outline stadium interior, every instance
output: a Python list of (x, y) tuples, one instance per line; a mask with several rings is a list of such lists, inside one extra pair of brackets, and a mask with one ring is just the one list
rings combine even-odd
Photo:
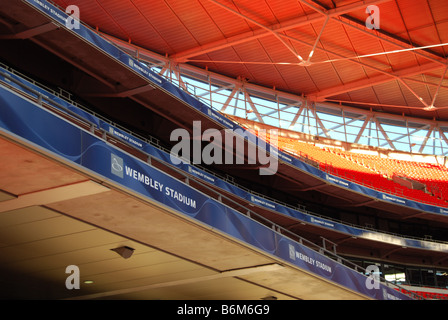
[[(348, 0), (252, 1), (202, 0), (128, 1), (8, 0), (0, 8), (0, 124), (9, 120), (4, 101), (26, 101), (89, 135), (214, 200), (246, 218), (363, 276), (368, 266), (378, 266), (383, 284), (411, 299), (448, 300), (448, 87), (447, 72), (448, 3), (443, 0), (384, 0), (360, 1)], [(115, 299), (182, 300), (223, 299), (327, 300), (374, 299), (365, 293), (292, 264), (275, 255), (144, 196), (102, 176), (23, 137), (29, 130), (10, 131), (0, 126), (0, 299)], [(261, 140), (260, 130), (272, 132), (265, 140), (278, 149), (278, 167), (273, 175), (258, 174), (266, 163), (190, 163), (210, 177), (208, 181), (130, 143), (130, 136), (167, 155), (176, 144), (171, 135), (177, 128), (193, 134), (193, 121), (200, 121), (202, 132), (210, 128), (225, 132), (223, 123), (237, 125)], [(69, 5), (79, 6), (81, 26), (92, 33), (79, 34), (45, 12), (44, 3), (56, 7), (62, 16)], [(110, 55), (97, 39), (102, 39), (173, 86), (165, 88)], [(65, 268), (71, 264), (81, 268), (81, 290), (67, 290)], [(372, 5), (380, 9), (381, 28), (366, 29), (366, 7)], [(35, 125), (69, 146), (70, 133), (40, 123)], [(94, 125), (75, 108), (122, 131), (122, 136)], [(189, 101), (210, 107), (214, 116), (197, 110)], [(193, 135), (190, 144), (200, 141), (202, 151), (209, 143)], [(245, 139), (244, 160), (248, 160), (251, 141)], [(130, 255), (123, 259), (120, 248)]]

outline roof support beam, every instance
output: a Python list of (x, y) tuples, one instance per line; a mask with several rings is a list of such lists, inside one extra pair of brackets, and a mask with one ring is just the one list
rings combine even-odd
[[(320, 127), (324, 133), (326, 137), (331, 138), (330, 134), (329, 134), (327, 129), (322, 122), (319, 117), (315, 109), (315, 105), (313, 103), (314, 107), (309, 109), (312, 114), (313, 114), (315, 118), (317, 123)], [(316, 127), (316, 132), (318, 136), (319, 134), (317, 129)]]
[(323, 21), (328, 17), (330, 18), (339, 16), (347, 13), (353, 11), (366, 8), (367, 5), (378, 4), (391, 1), (389, 0), (366, 0), (347, 5), (325, 11), (326, 16), (324, 16), (318, 12), (303, 16), (280, 23), (267, 26), (263, 29), (247, 32), (224, 39), (206, 44), (199, 47), (192, 48), (182, 52), (172, 55), (171, 59), (181, 62), (186, 62), (189, 58), (230, 47), (258, 39), (266, 36), (270, 36), (274, 32), (283, 37), (280, 33), (291, 29), (314, 23)]
[(239, 90), (239, 88), (235, 87), (234, 87), (231, 93), (228, 97), (224, 104), (223, 105), (220, 111), (223, 112), (225, 112), (226, 109), (229, 105), (231, 101), (234, 97), (235, 95)]
[(260, 123), (264, 123), (263, 119), (260, 114), (258, 110), (255, 105), (251, 99), (249, 94), (248, 94), (246, 90), (244, 90), (245, 98), (247, 102), (248, 102), (257, 118)]
[(438, 85), (436, 91), (434, 95), (431, 103), (430, 108), (433, 108), (439, 91), (443, 81), (445, 77), (445, 75), (448, 69), (448, 64), (445, 68), (444, 72), (443, 72)]
[(377, 127), (380, 131), (387, 142), (393, 150), (397, 150), (396, 149), (393, 143), (389, 138), (387, 134), (384, 129), (380, 123), (377, 118), (375, 118), (375, 122)]
[(173, 70), (174, 73), (177, 78), (179, 85), (183, 90), (188, 92), (187, 87), (181, 76), (181, 74), (177, 65), (176, 66)]
[(424, 99), (417, 94), (403, 79), (399, 78), (397, 78), (400, 82), (401, 83), (418, 99), (425, 107), (425, 109), (430, 108), (428, 104), (424, 101)]
[(310, 62), (310, 60), (314, 54), (315, 50), (325, 28), (328, 22), (329, 18), (329, 16), (327, 16), (323, 26), (322, 27), (320, 32), (314, 44), (312, 49), (309, 54), (308, 58), (306, 62), (306, 64), (309, 64)]
[(346, 126), (353, 122), (361, 119), (366, 117), (367, 116), (363, 115), (357, 118), (351, 119), (350, 121), (346, 122), (345, 121), (346, 117), (344, 115), (340, 117), (343, 118), (343, 123), (336, 125), (328, 129), (330, 131), (332, 131), (338, 129), (338, 128)]
[[(388, 35), (388, 34), (380, 29), (373, 32), (365, 28), (365, 24), (364, 21), (360, 21), (346, 15), (345, 16), (346, 19), (342, 19), (335, 17), (330, 17), (333, 21), (337, 22), (346, 26), (357, 30), (369, 36), (389, 43), (397, 46), (402, 49), (409, 49), (409, 44), (406, 40)], [(319, 8), (317, 4), (313, 3), (303, 0), (298, 0), (302, 3), (306, 5), (319, 13), (323, 15), (327, 15), (328, 10), (323, 9)], [(445, 64), (445, 62), (430, 56), (424, 54), (418, 51), (414, 51), (415, 54), (443, 65)], [(380, 2), (373, 3), (365, 4), (364, 9), (369, 5), (376, 4), (380, 4)], [(350, 21), (351, 23), (347, 22)]]
[[(209, 91), (204, 93), (195, 95), (197, 97), (203, 97), (210, 94), (217, 93), (223, 90), (227, 90), (232, 89), (232, 91), (235, 87), (234, 83), (233, 85), (232, 83), (231, 85), (223, 87), (218, 88), (214, 90)], [(209, 80), (209, 84), (210, 86), (210, 82)]]
[(305, 107), (305, 104), (302, 103), (299, 109), (295, 115), (289, 126), (289, 128), (295, 127), (294, 126), (296, 123), (298, 119), (303, 111)]
[(287, 49), (293, 53), (293, 55), (301, 61), (305, 61), (304, 60), (301, 56), (297, 54), (296, 50), (289, 44), (279, 35), (277, 31), (271, 29), (271, 28), (267, 27), (260, 23), (226, 6), (225, 6), (217, 1), (213, 0), (207, 0), (209, 1), (231, 13), (240, 17), (260, 27), (265, 30), (270, 34), (277, 38)]
[[(364, 25), (356, 25), (343, 20), (344, 19), (332, 19), (346, 26), (361, 32), (365, 34), (370, 37), (380, 41), (384, 41), (388, 43), (396, 46), (402, 49), (407, 49), (412, 48), (407, 41), (403, 40), (398, 40), (387, 35), (383, 35), (379, 32), (374, 33), (366, 29)], [(418, 50), (413, 50), (414, 54), (439, 64), (443, 66), (446, 63), (439, 58), (433, 57), (425, 54)]]
[(325, 100), (325, 98), (348, 92), (366, 88), (385, 83), (389, 82), (395, 79), (396, 80), (402, 81), (401, 78), (404, 77), (412, 76), (440, 69), (442, 66), (439, 64), (430, 62), (420, 66), (412, 67), (403, 69), (398, 71), (394, 73), (384, 73), (373, 77), (358, 81), (355, 81), (345, 84), (322, 90), (317, 92), (311, 93), (306, 96), (315, 101), (321, 101)]
[(419, 150), (419, 153), (422, 153), (424, 149), (425, 148), (429, 138), (434, 129), (434, 126), (431, 126), (428, 131), (422, 144)]
[(440, 125), (438, 129), (441, 139), (442, 138), (448, 145), (448, 139), (445, 135), (441, 128), (440, 129)]
[[(294, 107), (301, 104), (301, 102), (298, 102), (298, 103), (290, 105), (287, 105), (281, 108), (278, 108), (278, 110), (273, 110), (268, 112), (263, 115), (268, 116), (269, 116), (273, 114), (277, 113), (281, 111), (284, 111), (292, 107)], [(280, 120), (280, 115), (279, 118)]]
[[(409, 132), (409, 128), (407, 125), (408, 133), (405, 133), (399, 136), (393, 140), (391, 141), (398, 141), (403, 138), (407, 136), (408, 136), (410, 140), (410, 136), (416, 132), (421, 130), (425, 128), (427, 128), (431, 125), (427, 125), (423, 128), (415, 129), (411, 132)], [(411, 144), (409, 140), (409, 145)]]
[[(243, 85), (240, 79), (233, 79), (187, 64), (180, 64), (180, 71), (187, 70), (186, 74), (190, 76), (193, 74), (201, 75), (197, 79), (202, 79), (206, 76), (209, 86), (215, 85), (214, 79), (220, 84), (216, 90), (203, 93), (197, 96), (201, 96), (224, 90), (228, 90), (224, 94), (225, 100), (235, 87), (242, 88)], [(248, 83), (244, 83), (244, 87), (250, 88), (251, 93), (254, 92), (264, 93), (260, 96), (275, 96), (276, 101), (290, 105), (292, 101), (300, 101), (302, 104), (299, 110), (295, 115), (291, 114), (291, 118), (285, 119), (291, 122), (290, 126), (295, 124), (303, 114), (308, 100), (302, 96), (295, 95), (260, 86)], [(104, 35), (109, 40), (120, 46), (139, 53), (138, 57), (148, 57), (146, 61), (153, 65), (160, 65), (161, 67), (169, 62), (169, 58), (157, 54), (150, 51), (118, 40), (112, 37)], [(365, 116), (377, 114), (369, 110), (358, 109), (338, 104), (326, 102), (321, 102), (318, 104), (331, 110), (342, 110), (359, 115), (345, 123), (346, 126), (354, 121), (359, 120), (364, 121)], [(405, 69), (398, 71), (397, 75), (405, 79), (406, 73), (411, 74), (419, 74), (419, 72), (426, 72), (430, 69), (446, 68), (446, 65), (442, 66), (435, 64), (428, 63), (420, 67)], [(403, 116), (387, 114), (381, 114), (381, 117), (403, 121)], [(413, 122), (427, 125), (432, 121), (405, 117)], [(384, 78), (377, 78), (382, 75), (380, 74), (370, 79), (370, 81), (381, 79), (386, 82), (391, 79), (390, 75), (383, 74)], [(360, 141), (362, 133), (366, 130), (364, 125), (364, 129), (359, 131), (355, 143)], [(448, 140), (443, 133), (440, 136), (443, 143), (448, 145)], [(443, 147), (444, 153), (448, 153), (448, 148)], [(379, 73), (382, 70), (375, 70), (378, 68), (373, 67), (371, 68)], [(218, 109), (222, 108), (222, 103), (216, 102), (219, 103)], [(409, 140), (409, 150), (413, 149)], [(274, 101), (274, 98), (266, 98), (267, 100)], [(353, 87), (359, 83), (353, 82)], [(442, 127), (448, 125), (443, 122)], [(438, 83), (441, 78), (437, 77)], [(424, 66), (431, 66), (429, 69)], [(420, 127), (413, 132), (420, 130)], [(369, 121), (363, 123), (367, 125)], [(226, 84), (221, 87), (222, 83)], [(399, 140), (398, 138), (392, 141)]]
[(364, 116), (366, 117), (362, 127), (361, 128), (361, 129), (358, 134), (354, 142), (356, 144), (357, 144), (362, 136), (363, 133), (369, 122), (371, 118), (371, 116)]

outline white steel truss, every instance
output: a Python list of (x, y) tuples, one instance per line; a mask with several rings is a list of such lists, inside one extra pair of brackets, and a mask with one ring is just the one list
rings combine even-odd
[(214, 73), (206, 69), (198, 68), (186, 63), (182, 63), (107, 35), (102, 36), (136, 58), (156, 72), (162, 75), (171, 82), (219, 112), (274, 126), (283, 129), (291, 130), (318, 137), (328, 138), (353, 144), (359, 144), (418, 154), (424, 154), (442, 156), (448, 155), (448, 122), (436, 121), (382, 113), (346, 106), (341, 103), (336, 103), (325, 101), (309, 101), (306, 97), (283, 92), (249, 83), (244, 79), (239, 78), (235, 79)]

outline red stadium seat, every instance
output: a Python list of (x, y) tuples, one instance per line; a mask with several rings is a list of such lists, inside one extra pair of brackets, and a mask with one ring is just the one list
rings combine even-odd
[[(278, 146), (279, 150), (286, 151), (296, 155), (316, 161), (321, 169), (327, 172), (345, 179), (353, 181), (384, 192), (430, 204), (437, 205), (446, 206), (448, 198), (448, 168), (441, 165), (411, 161), (400, 160), (371, 155), (359, 154), (329, 147), (323, 148), (297, 140), (286, 137), (278, 136)], [(420, 190), (408, 188), (391, 180), (395, 175), (407, 178), (425, 185), (427, 192)]]

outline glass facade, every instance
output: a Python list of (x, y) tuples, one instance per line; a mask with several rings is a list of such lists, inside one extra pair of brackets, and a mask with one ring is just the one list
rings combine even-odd
[(300, 96), (279, 92), (274, 89), (269, 89), (247, 84), (244, 80), (236, 80), (216, 75), (205, 70), (183, 67), (178, 65), (176, 70), (150, 64), (153, 71), (159, 73), (203, 102), (216, 110), (226, 114), (301, 133), (351, 143), (411, 153), (444, 156), (448, 155), (448, 123), (400, 116), (354, 108), (330, 102), (311, 102)]

